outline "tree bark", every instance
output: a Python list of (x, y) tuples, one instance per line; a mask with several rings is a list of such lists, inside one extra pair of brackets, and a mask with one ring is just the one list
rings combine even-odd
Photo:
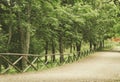
[(77, 54), (79, 58), (80, 55), (81, 47), (81, 40), (79, 43), (76, 43)]
[[(9, 28), (9, 32), (8, 43), (8, 47), (11, 41), (12, 35), (12, 23), (10, 23)], [(12, 17), (12, 10), (10, 7), (10, 14)], [(11, 16), (10, 19), (11, 22), (12, 18)]]
[(21, 37), (21, 51), (22, 49), (21, 53), (25, 54), (29, 54), (29, 50), (30, 38), (29, 28), (20, 27)]
[(94, 50), (96, 50), (96, 44), (94, 44)]
[[(21, 53), (25, 54), (29, 54), (29, 50), (30, 40), (30, 20), (31, 8), (31, 4), (29, 1), (27, 5), (26, 4), (27, 10), (27, 17), (26, 15), (27, 23), (28, 25), (25, 27), (21, 26), (21, 15), (19, 11), (18, 14), (18, 20), (20, 33), (20, 37), (21, 47)], [(21, 68), (22, 70), (26, 67), (27, 63), (25, 60), (26, 57), (27, 59), (27, 56), (24, 56), (21, 62), (22, 66)]]
[[(20, 34), (21, 38), (21, 53), (24, 54), (29, 54), (29, 50), (30, 38), (29, 28), (28, 27), (26, 28), (21, 27), (20, 30), (21, 32), (21, 36)], [(28, 57), (26, 56), (24, 56), (22, 60), (22, 69), (24, 69), (26, 67), (27, 63), (25, 59), (26, 58)]]
[(52, 41), (52, 61), (55, 62), (55, 44), (53, 40)]
[(98, 48), (102, 49), (102, 41), (100, 41), (100, 47)]
[(70, 53), (74, 52), (73, 51), (73, 47), (71, 43), (70, 48)]
[(48, 60), (47, 53), (48, 55), (48, 41), (46, 41), (45, 48), (45, 62), (49, 61)]
[(104, 48), (105, 43), (104, 39), (102, 42), (103, 46), (102, 47)]
[(73, 48), (73, 50), (76, 51), (76, 45), (74, 43)]
[(2, 70), (2, 62), (1, 64), (2, 60), (1, 62), (1, 55), (0, 58), (0, 74)]
[(89, 41), (90, 47), (90, 51), (92, 51), (92, 41)]
[(64, 60), (63, 51), (63, 39), (61, 35), (59, 38), (59, 46), (60, 58), (60, 62), (61, 64)]
[(71, 38), (70, 49), (70, 53), (74, 52), (73, 51), (73, 47), (72, 40)]

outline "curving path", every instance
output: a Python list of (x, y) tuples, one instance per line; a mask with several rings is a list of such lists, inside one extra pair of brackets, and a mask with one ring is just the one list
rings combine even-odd
[(89, 56), (85, 58), (71, 64), (68, 64), (58, 67), (43, 71), (39, 72), (34, 72), (18, 74), (10, 75), (1, 75), (0, 78), (0, 82), (120, 82), (120, 52), (110, 52), (106, 51), (108, 52), (96, 52), (96, 53)]

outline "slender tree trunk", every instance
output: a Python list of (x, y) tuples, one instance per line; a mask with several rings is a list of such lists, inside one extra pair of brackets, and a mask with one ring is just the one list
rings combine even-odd
[(2, 71), (2, 67), (0, 63), (0, 74)]
[[(12, 35), (12, 23), (10, 23), (9, 28), (9, 32), (8, 43), (8, 47), (11, 41)], [(12, 16), (12, 10), (11, 8), (10, 11), (10, 15)], [(12, 20), (12, 17), (11, 17), (10, 16), (10, 20)]]
[(70, 49), (70, 53), (73, 53), (73, 46), (71, 42)]
[(73, 51), (73, 48), (72, 39), (71, 40), (70, 49), (70, 53), (74, 52)]
[[(13, 20), (12, 22), (10, 21), (14, 19), (12, 19), (12, 13), (13, 15), (12, 8), (10, 6), (10, 14), (9, 12), (10, 16), (9, 27), (9, 34), (8, 38), (7, 47), (8, 50), (5, 52), (9, 52), (10, 48), (9, 49), (11, 41), (12, 37), (12, 32)], [(7, 67), (6, 68), (10, 65), (6, 62)], [(0, 69), (2, 64), (1, 62)], [(12, 3), (9, 4), (12, 5)], [(12, 1), (11, 0), (11, 2), (12, 2)], [(4, 65), (5, 67), (5, 64)]]
[(104, 43), (105, 45), (104, 39), (102, 42), (103, 46), (102, 46), (104, 49)]
[(12, 33), (12, 27), (10, 25), (9, 29), (9, 33), (8, 42), (8, 47), (11, 41)]
[(2, 70), (2, 64), (1, 61), (2, 63), (1, 59), (2, 61), (1, 57), (0, 55), (0, 74)]
[(100, 49), (102, 49), (102, 41), (100, 41)]
[[(22, 40), (24, 39), (22, 39), (24, 35), (23, 36), (23, 31), (21, 25), (21, 15), (19, 11), (17, 14), (17, 24), (18, 32), (20, 33), (18, 33), (20, 37), (20, 53), (23, 53), (23, 45), (25, 44), (22, 44)], [(25, 65), (24, 61), (23, 63), (24, 59), (23, 57), (22, 59), (19, 63), (19, 67), (22, 71), (25, 67)], [(18, 3), (19, 3), (19, 2), (18, 1)]]
[(76, 45), (74, 43), (73, 48), (73, 50), (76, 51)]
[(90, 47), (90, 51), (92, 51), (92, 41), (89, 41)]
[[(16, 49), (20, 48), (19, 49), (19, 52), (16, 53), (22, 53), (21, 40), (21, 16), (20, 12), (17, 12), (16, 16), (17, 18), (16, 17), (17, 25), (17, 33), (14, 32), (13, 35), (11, 43), (13, 42), (17, 43), (16, 39), (15, 41), (13, 41), (15, 37), (13, 36), (18, 35), (18, 39), (19, 43), (18, 41), (19, 45), (19, 48), (18, 45)], [(15, 66), (19, 67), (22, 71), (23, 70), (23, 66), (22, 61), (21, 59), (18, 63), (19, 64)], [(17, 1), (18, 6), (19, 5), (19, 1)], [(8, 51), (13, 52), (11, 50)], [(9, 42), (8, 41), (8, 43), (9, 43)], [(13, 47), (13, 44), (12, 45)], [(20, 56), (19, 55), (19, 57), (20, 57)]]
[(27, 51), (24, 53), (28, 54), (29, 53), (30, 41), (30, 32), (31, 24), (29, 23), (31, 23), (30, 19), (31, 11), (31, 3), (32, 2), (28, 1), (27, 10), (27, 20), (28, 26), (26, 28), (26, 34), (25, 32), (26, 37), (25, 42), (26, 46), (25, 50)]
[(55, 44), (53, 40), (52, 41), (52, 61), (55, 62)]
[(77, 43), (76, 43), (77, 55), (80, 56), (81, 46), (81, 42)]
[(96, 43), (92, 44), (94, 45), (94, 50), (98, 49), (97, 48), (97, 44)]
[(48, 60), (47, 53), (48, 55), (48, 41), (46, 41), (45, 48), (45, 62), (49, 61)]
[(64, 60), (63, 51), (63, 40), (61, 35), (59, 38), (59, 46), (60, 58), (60, 62), (61, 64)]
[(94, 50), (96, 50), (96, 44), (94, 44)]

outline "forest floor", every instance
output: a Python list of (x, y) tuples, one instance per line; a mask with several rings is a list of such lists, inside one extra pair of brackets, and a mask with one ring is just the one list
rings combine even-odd
[(69, 64), (67, 64), (57, 67), (42, 71), (32, 72), (19, 74), (7, 75), (0, 75), (0, 82), (120, 82), (120, 52), (116, 52), (120, 50), (120, 48), (118, 47), (114, 48), (115, 51), (107, 51), (97, 52), (91, 55), (76, 62)]

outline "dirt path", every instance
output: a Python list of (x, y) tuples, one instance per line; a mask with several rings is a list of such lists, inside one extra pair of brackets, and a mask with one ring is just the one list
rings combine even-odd
[(0, 78), (0, 82), (120, 82), (120, 53), (118, 52), (98, 52), (94, 54), (77, 62), (70, 64), (69, 64), (54, 68), (44, 71), (40, 72), (24, 73), (23, 74), (7, 75), (1, 75)]

